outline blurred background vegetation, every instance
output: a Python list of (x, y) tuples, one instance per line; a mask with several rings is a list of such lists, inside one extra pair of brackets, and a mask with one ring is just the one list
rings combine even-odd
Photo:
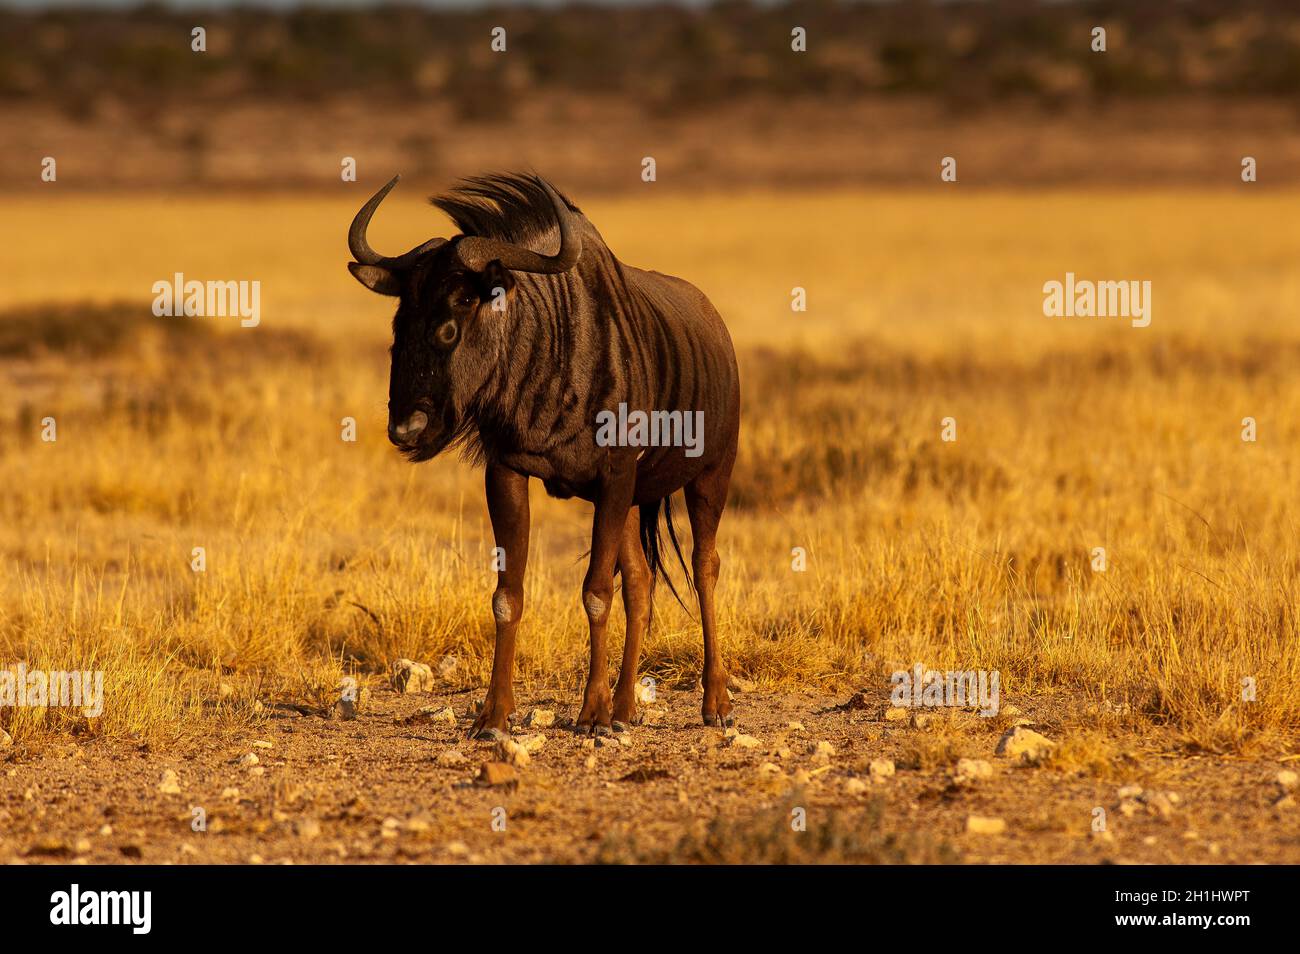
[[(40, 99), (76, 114), (107, 94), (145, 101), (218, 102), (245, 96), (309, 101), (350, 91), (383, 98), (450, 96), (470, 111), (497, 116), (523, 90), (633, 94), (647, 109), (678, 110), (713, 105), (746, 96), (806, 94), (825, 98), (922, 93), (961, 109), (1013, 94), (1049, 106), (1068, 100), (1201, 94), (1295, 97), (1300, 86), (1300, 6), (1290, 0), (1120, 0), (1048, 4), (1027, 1), (862, 3), (804, 0), (775, 5), (727, 0), (699, 9), (669, 5), (437, 10), (407, 6), (353, 9), (182, 11), (151, 5), (116, 11), (85, 9), (0, 12), (0, 96)], [(489, 30), (499, 24), (508, 28), (509, 56), (503, 61), (488, 50)], [(197, 24), (208, 30), (207, 55), (192, 55), (187, 34)], [(795, 24), (808, 30), (808, 53), (792, 58), (789, 33)], [(1104, 57), (1090, 51), (1090, 30), (1106, 25), (1110, 48)]]

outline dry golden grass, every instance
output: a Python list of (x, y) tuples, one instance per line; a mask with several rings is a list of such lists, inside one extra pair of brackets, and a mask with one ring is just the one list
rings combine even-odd
[[(1167, 725), (1189, 746), (1236, 752), (1275, 748), (1300, 730), (1300, 656), (1296, 642), (1296, 449), (1300, 444), (1299, 338), (1291, 307), (1300, 292), (1300, 196), (1247, 192), (966, 194), (953, 191), (906, 194), (841, 193), (624, 199), (582, 204), (624, 260), (693, 279), (727, 317), (740, 351), (745, 401), (740, 460), (722, 533), (721, 623), (732, 669), (768, 686), (846, 690), (910, 665), (1001, 670), (1004, 695), (1066, 694), (1082, 703), (1126, 702), (1145, 723)], [(460, 659), (459, 681), (485, 683), (490, 653), (490, 540), (479, 474), (451, 459), (411, 468), (385, 444), (387, 302), (366, 293), (344, 271), (344, 232), (361, 189), (330, 199), (21, 198), (6, 209), (13, 247), (0, 309), (0, 662), (105, 671), (107, 709), (93, 724), (31, 709), (1, 716), (15, 737), (69, 730), (161, 736), (256, 717), (256, 701), (327, 702), (341, 673), (378, 674), (397, 656)], [(545, 499), (537, 487), (519, 679), (577, 693), (587, 643), (578, 601), (590, 507)], [(1043, 318), (1041, 284), (1070, 270), (1082, 277), (1152, 280), (1155, 318), (1146, 330), (1118, 321)], [(161, 319), (150, 315), (151, 283), (181, 270), (189, 277), (263, 281), (262, 326), (239, 330), (235, 319)], [(696, 624), (661, 593), (643, 668), (675, 684), (693, 685), (701, 658)], [(409, 194), (386, 206), (371, 235), (377, 248), (406, 248), (443, 224)], [(1082, 742), (1068, 760), (1102, 770), (1112, 756)], [(790, 312), (791, 287), (808, 288), (809, 312)], [(58, 442), (40, 442), (40, 419), (57, 417)], [(957, 418), (958, 442), (939, 441), (940, 419)], [(1239, 439), (1244, 416), (1259, 419), (1259, 442)], [(1089, 551), (1105, 546), (1110, 569), (1092, 573)], [(237, 684), (235, 699), (213, 704), (219, 680)], [(808, 549), (808, 571), (791, 571), (791, 548)], [(339, 439), (344, 416), (358, 420), (358, 442)], [(207, 572), (189, 570), (194, 546), (207, 548)], [(1255, 677), (1258, 701), (1241, 702), (1240, 682)]]

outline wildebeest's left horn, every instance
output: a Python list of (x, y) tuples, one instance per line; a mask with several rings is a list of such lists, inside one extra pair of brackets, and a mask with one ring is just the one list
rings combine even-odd
[(547, 192), (554, 208), (560, 235), (560, 248), (554, 256), (547, 256), (519, 246), (497, 240), (475, 236), (463, 238), (456, 246), (457, 255), (466, 267), (475, 271), (482, 271), (490, 261), (499, 260), (506, 269), (524, 272), (554, 274), (569, 271), (577, 262), (582, 252), (582, 241), (578, 231), (578, 219), (564, 201), (547, 181), (538, 177), (537, 181)]
[(373, 250), (367, 240), (368, 225), (376, 209), (400, 179), (400, 175), (395, 175), (388, 183), (375, 193), (357, 213), (350, 227), (348, 238), (349, 248), (355, 260), (362, 265), (378, 266), (392, 269), (404, 266), (426, 252), (445, 244), (447, 240), (442, 238), (433, 239), (400, 256), (394, 257), (385, 257)]

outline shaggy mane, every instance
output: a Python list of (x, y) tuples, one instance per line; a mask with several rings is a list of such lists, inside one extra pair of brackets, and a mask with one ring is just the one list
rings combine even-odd
[[(431, 198), (431, 203), (449, 216), (462, 234), (502, 240), (527, 247), (556, 227), (555, 214), (551, 199), (543, 187), (541, 178), (535, 174), (505, 173), (463, 179), (448, 193)], [(580, 214), (580, 210), (565, 196), (556, 189), (569, 209)]]

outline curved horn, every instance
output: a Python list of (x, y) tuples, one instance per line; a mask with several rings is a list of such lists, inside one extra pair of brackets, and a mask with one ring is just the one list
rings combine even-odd
[(447, 239), (439, 238), (432, 239), (398, 257), (385, 257), (376, 252), (368, 243), (367, 236), (368, 225), (376, 209), (400, 179), (400, 175), (395, 175), (389, 182), (374, 194), (358, 212), (351, 223), (348, 236), (349, 248), (354, 259), (362, 265), (378, 266), (392, 269), (406, 265), (421, 255), (446, 243)]
[(456, 246), (457, 255), (466, 267), (475, 271), (482, 271), (490, 261), (499, 260), (506, 269), (530, 273), (553, 274), (569, 271), (577, 262), (582, 252), (582, 241), (578, 231), (578, 219), (546, 179), (536, 176), (536, 181), (545, 189), (553, 204), (560, 235), (560, 248), (554, 256), (547, 256), (513, 244), (482, 237), (472, 236), (461, 239)]

